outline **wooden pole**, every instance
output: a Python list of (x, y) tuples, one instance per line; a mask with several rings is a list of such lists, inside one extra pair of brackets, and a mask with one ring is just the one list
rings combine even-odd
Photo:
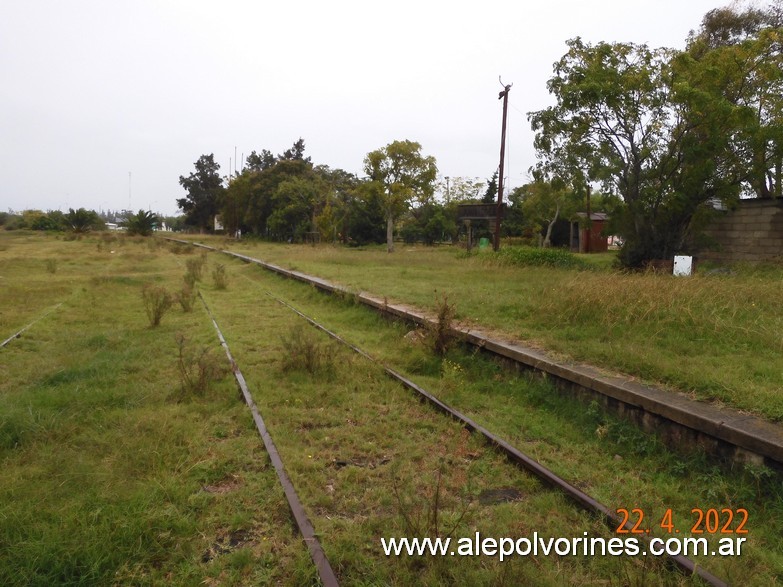
[(500, 234), (503, 198), (504, 174), (504, 164), (506, 133), (507, 110), (508, 100), (508, 94), (512, 85), (505, 85), (504, 90), (499, 95), (499, 99), (503, 99), (502, 132), (501, 141), (499, 174), (497, 206), (495, 227), (493, 243), (493, 250), (498, 252), (500, 243)]

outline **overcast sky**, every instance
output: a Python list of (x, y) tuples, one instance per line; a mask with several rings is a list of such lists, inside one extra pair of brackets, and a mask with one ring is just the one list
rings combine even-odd
[(0, 29), (0, 210), (91, 208), (96, 209), (149, 209), (171, 215), (177, 211), (175, 199), (184, 195), (177, 178), (190, 173), (199, 155), (213, 153), (227, 175), (231, 160), (265, 148), (278, 155), (302, 137), (312, 161), (361, 175), (364, 155), (397, 139), (419, 141), (425, 154), (435, 156), (441, 176), (488, 178), (498, 166), (502, 107), (499, 78), (513, 86), (508, 99), (507, 186), (523, 184), (535, 159), (526, 113), (553, 104), (545, 88), (554, 64), (566, 51), (566, 40), (580, 35), (586, 42), (624, 41), (679, 48), (707, 11), (727, 3), (710, 0), (545, 0), (530, 3), (494, 0), (471, 2), (302, 0), (296, 1), (42, 0), (4, 1)]

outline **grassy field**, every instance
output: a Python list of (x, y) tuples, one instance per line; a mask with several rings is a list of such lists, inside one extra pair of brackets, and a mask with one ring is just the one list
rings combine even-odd
[[(347, 585), (471, 584), (480, 585), (684, 585), (693, 583), (650, 558), (520, 558), (502, 563), (490, 557), (384, 557), (379, 542), (381, 536), (526, 536), (535, 531), (547, 536), (613, 536), (613, 531), (513, 467), (455, 424), (428, 409), (371, 365), (318, 335), (267, 294), (281, 296), (379, 357), (506, 438), (612, 508), (642, 508), (654, 519), (671, 507), (684, 531), (691, 527), (691, 508), (746, 508), (751, 514), (747, 547), (741, 558), (706, 558), (699, 561), (716, 574), (737, 583), (767, 585), (783, 581), (783, 500), (779, 481), (767, 469), (722, 470), (698, 455), (674, 456), (655, 440), (600, 412), (562, 399), (548, 383), (519, 377), (476, 354), (455, 347), (443, 359), (406, 340), (407, 326), (386, 322), (368, 310), (215, 253), (203, 256), (190, 248), (153, 241), (97, 235), (74, 241), (36, 234), (0, 233), (0, 338), (43, 316), (29, 331), (0, 351), (0, 581), (3, 585), (205, 584), (209, 585), (312, 584), (315, 576), (307, 552), (292, 526), (282, 492), (249, 416), (228, 374), (211, 369), (225, 361), (203, 306), (186, 313), (177, 303), (153, 329), (142, 304), (142, 289), (155, 286), (181, 293), (185, 274), (201, 267), (200, 290), (222, 328), (341, 582)], [(228, 286), (220, 289), (212, 276), (223, 264)], [(470, 260), (477, 272), (511, 271)], [(209, 373), (209, 385), (198, 386), (199, 368)], [(410, 263), (412, 273), (424, 272), (424, 265)], [(509, 502), (492, 498), (499, 494), (516, 496)]]
[[(3, 312), (0, 331), (10, 334), (60, 301), (64, 304), (0, 352), (0, 457), (3, 473), (0, 483), (0, 582), (4, 585), (70, 585), (179, 583), (231, 584), (246, 576), (250, 558), (236, 545), (255, 543), (262, 564), (253, 560), (256, 577), (272, 582), (295, 576), (311, 577), (310, 561), (289, 524), (284, 497), (232, 382), (227, 378), (213, 384), (208, 392), (182, 400), (175, 337), (183, 332), (195, 347), (215, 347), (214, 333), (200, 313), (170, 312), (158, 329), (150, 329), (139, 292), (145, 282), (178, 287), (182, 277), (179, 257), (161, 253), (154, 242), (92, 238), (69, 242), (19, 233), (1, 236), (0, 269)], [(45, 266), (51, 258), (58, 263), (53, 274)], [(254, 521), (252, 537), (245, 530), (250, 516)], [(224, 550), (209, 565), (201, 562)], [(258, 516), (258, 502), (266, 504)]]
[(345, 247), (278, 245), (248, 241), (235, 242), (217, 238), (200, 240), (339, 282), (353, 290), (364, 291), (424, 308), (433, 308), (436, 292), (448, 294), (462, 323), (493, 330), (568, 360), (582, 361), (684, 392), (700, 399), (728, 405), (778, 421), (783, 420), (783, 317), (778, 305), (783, 293), (783, 269), (739, 267), (732, 273), (699, 273), (687, 279), (658, 274), (625, 274), (611, 270), (611, 254), (585, 257), (585, 262), (592, 270), (513, 264), (509, 258), (486, 251), (469, 257), (457, 248), (401, 247), (392, 255), (379, 248), (353, 249)]

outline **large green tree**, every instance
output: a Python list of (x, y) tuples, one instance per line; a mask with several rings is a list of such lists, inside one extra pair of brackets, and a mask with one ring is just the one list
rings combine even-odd
[(672, 64), (677, 52), (628, 43), (602, 43), (590, 45), (577, 38), (568, 42), (569, 51), (555, 66), (555, 74), (547, 86), (558, 102), (555, 106), (528, 115), (536, 134), (535, 145), (540, 157), (537, 173), (544, 179), (561, 181), (579, 191), (596, 181), (602, 183), (605, 191), (621, 195), (624, 204), (616, 224), (625, 241), (620, 260), (627, 266), (640, 266), (650, 259), (667, 258), (686, 247), (702, 218), (709, 213), (711, 201), (737, 198), (741, 178), (729, 154), (732, 131), (748, 120), (748, 110), (700, 89), (689, 72), (677, 71)]
[(677, 58), (676, 70), (690, 77), (692, 85), (711, 95), (753, 112), (754, 116), (748, 118), (732, 132), (731, 148), (736, 164), (747, 171), (743, 186), (744, 195), (762, 198), (783, 197), (781, 182), (783, 173), (783, 3), (779, 0), (765, 8), (753, 5), (743, 8), (739, 5), (716, 9), (706, 14), (698, 31), (691, 34), (686, 51)]
[(379, 198), (386, 221), (386, 233), (387, 251), (391, 253), (394, 249), (393, 237), (395, 220), (416, 200), (421, 203), (428, 201), (434, 193), (434, 184), (437, 174), (437, 167), (434, 157), (421, 155), (421, 144), (407, 140), (395, 141), (380, 149), (368, 153), (364, 161), (364, 169), (370, 180), (372, 189)]
[(325, 167), (315, 167), (304, 154), (305, 146), (304, 140), (300, 138), (291, 148), (276, 157), (264, 148), (259, 155), (254, 150), (247, 159), (242, 173), (232, 178), (221, 200), (220, 210), (227, 230), (233, 233), (238, 229), (276, 240), (301, 240), (307, 233), (314, 232), (330, 222), (326, 219), (319, 219), (325, 208), (328, 215), (334, 211), (329, 200), (330, 192), (336, 189), (336, 177)]
[(465, 203), (471, 201), (479, 202), (486, 189), (486, 183), (478, 178), (456, 176), (444, 178), (437, 183), (437, 188), (442, 200), (446, 205), (453, 201)]
[(253, 151), (251, 153), (246, 159), (246, 169), (253, 171), (262, 171), (274, 165), (276, 161), (275, 157), (268, 149), (262, 149), (260, 154)]
[(268, 225), (271, 236), (279, 240), (303, 240), (307, 232), (314, 232), (314, 218), (319, 201), (325, 190), (324, 186), (309, 169), (307, 173), (297, 176), (293, 176), (279, 183), (273, 194), (273, 211), (268, 220)]
[[(250, 172), (238, 186), (244, 190), (243, 194), (238, 195), (240, 208), (244, 209), (243, 221), (247, 228), (256, 234), (278, 240), (292, 238), (294, 234), (309, 230), (309, 227), (299, 227), (308, 214), (295, 215), (301, 220), (293, 221), (292, 211), (305, 203), (290, 186), (309, 182), (312, 178), (312, 165), (302, 160), (296, 160), (279, 160), (273, 165), (259, 172)], [(288, 208), (288, 212), (282, 213), (281, 208)], [(307, 188), (308, 194), (314, 191)], [(274, 223), (270, 221), (275, 214)], [(233, 181), (229, 192), (234, 186)]]
[(288, 160), (298, 160), (310, 163), (312, 158), (304, 156), (305, 146), (305, 140), (301, 137), (292, 145), (293, 146), (277, 156), (277, 160), (281, 161)]
[(481, 201), (484, 203), (494, 203), (497, 201), (498, 185), (498, 171), (495, 171), (492, 176), (487, 182), (486, 189)]
[(345, 227), (348, 243), (354, 245), (362, 245), (372, 243), (380, 244), (386, 241), (386, 217), (384, 212), (382, 199), (380, 191), (369, 181), (363, 181), (357, 183), (354, 193), (355, 197), (351, 199), (348, 208)]
[(568, 42), (569, 51), (555, 66), (555, 74), (548, 85), (558, 105), (530, 115), (540, 159), (537, 171), (545, 179), (559, 179), (579, 189), (599, 180), (607, 191), (621, 196), (624, 203), (615, 218), (615, 226), (626, 239), (620, 258), (626, 265), (637, 266), (652, 258), (669, 257), (695, 243), (701, 226), (707, 221), (716, 202), (730, 203), (738, 197), (782, 197), (783, 179), (783, 2), (777, 0), (766, 7), (735, 4), (706, 13), (700, 29), (689, 36), (687, 49), (681, 52), (625, 43), (588, 45), (577, 39)]
[(360, 182), (355, 175), (341, 169), (332, 169), (325, 165), (315, 166), (314, 171), (321, 180), (323, 187), (314, 216), (314, 223), (319, 233), (322, 241), (340, 242), (347, 243), (350, 235), (350, 220), (352, 208), (356, 206), (361, 196), (359, 188)]
[(203, 230), (211, 230), (213, 218), (219, 212), (219, 205), (224, 188), (222, 179), (219, 174), (220, 165), (215, 162), (213, 154), (201, 156), (195, 163), (195, 171), (186, 177), (180, 176), (179, 183), (187, 191), (187, 197), (177, 199), (178, 206), (185, 214), (185, 221), (187, 225)]

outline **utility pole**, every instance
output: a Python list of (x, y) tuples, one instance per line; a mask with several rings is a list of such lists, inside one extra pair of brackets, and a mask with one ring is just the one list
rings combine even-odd
[(504, 85), (504, 90), (499, 93), (498, 99), (503, 99), (502, 131), (501, 140), (500, 159), (497, 206), (493, 248), (494, 251), (498, 251), (500, 244), (500, 235), (503, 195), (504, 158), (505, 154), (506, 130), (508, 95), (513, 84)]
[(591, 206), (590, 204), (591, 188), (589, 184), (587, 186), (586, 203), (587, 221), (586, 238), (585, 249), (584, 253), (590, 253), (591, 247), (591, 241), (592, 237), (591, 232)]

